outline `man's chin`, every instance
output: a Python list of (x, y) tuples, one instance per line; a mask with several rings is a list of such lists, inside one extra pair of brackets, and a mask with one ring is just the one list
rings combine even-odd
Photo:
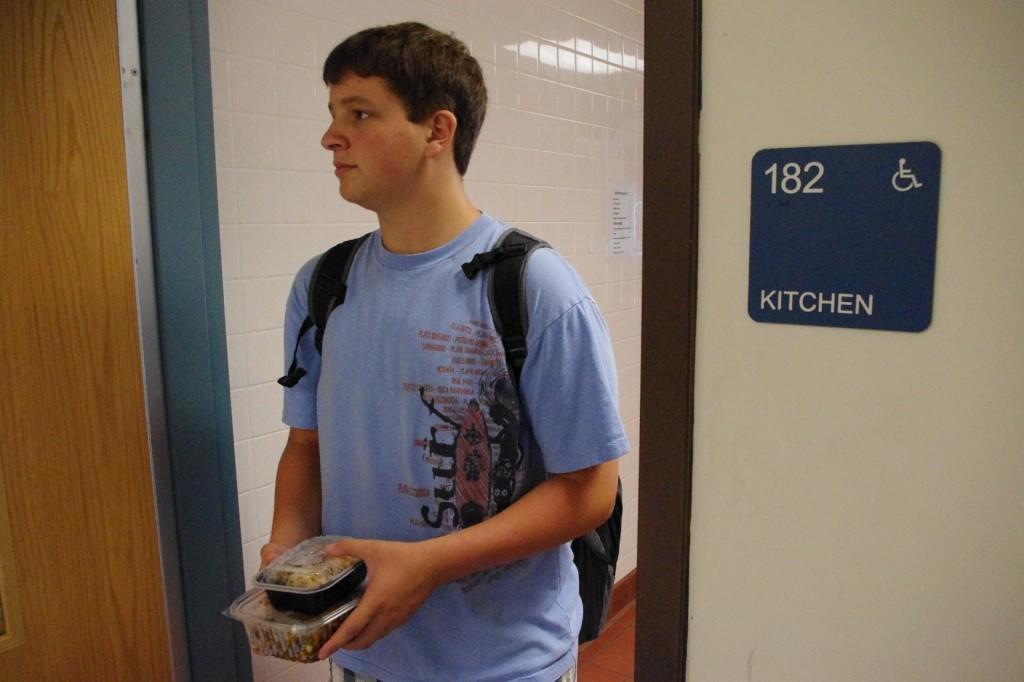
[(358, 203), (358, 195), (349, 188), (348, 192), (343, 184), (339, 183), (338, 192), (342, 199), (348, 202), (353, 203)]
[(343, 186), (339, 186), (339, 194), (343, 200), (370, 211), (374, 211), (373, 207), (366, 197), (355, 192), (350, 191), (346, 192)]

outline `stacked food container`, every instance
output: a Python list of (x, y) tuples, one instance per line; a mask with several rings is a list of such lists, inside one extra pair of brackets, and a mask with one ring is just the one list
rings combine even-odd
[(366, 573), (366, 566), (360, 559), (350, 556), (326, 556), (326, 547), (342, 539), (337, 536), (318, 536), (302, 542), (281, 555), (256, 574), (253, 588), (235, 600), (224, 614), (243, 623), (254, 653), (299, 662), (316, 662), (318, 652), (358, 603)]

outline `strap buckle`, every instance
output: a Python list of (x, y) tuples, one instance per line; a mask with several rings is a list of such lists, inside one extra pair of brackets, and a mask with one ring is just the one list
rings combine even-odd
[(502, 339), (505, 347), (505, 353), (508, 361), (512, 363), (517, 371), (522, 367), (528, 354), (525, 337), (520, 335), (518, 336), (512, 336)]
[(461, 265), (462, 270), (468, 279), (473, 279), (477, 273), (498, 261), (510, 257), (522, 255), (527, 252), (527, 245), (522, 243), (516, 243), (512, 244), (504, 244), (490, 251), (479, 253), (474, 256), (470, 261)]

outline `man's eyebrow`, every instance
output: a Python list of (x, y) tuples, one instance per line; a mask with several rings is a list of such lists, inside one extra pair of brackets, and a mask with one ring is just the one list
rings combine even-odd
[(346, 107), (354, 105), (361, 106), (372, 106), (372, 101), (364, 96), (358, 95), (350, 95), (339, 99), (339, 100), (328, 103), (328, 111), (333, 115), (335, 110), (335, 106)]
[(372, 104), (371, 100), (361, 95), (348, 95), (350, 96), (342, 97), (335, 103), (342, 106), (347, 106), (355, 104), (360, 104), (367, 105)]

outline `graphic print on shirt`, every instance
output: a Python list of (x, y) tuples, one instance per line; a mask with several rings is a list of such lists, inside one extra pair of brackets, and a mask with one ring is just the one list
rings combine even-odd
[[(518, 445), (519, 419), (518, 398), (505, 366), (503, 351), (495, 331), (479, 321), (455, 325), (447, 332), (420, 330), (421, 349), (447, 361), (436, 365), (436, 382), (428, 385), (405, 384), (406, 391), (415, 389), (425, 412), (436, 421), (430, 426), (430, 438), (417, 441), (431, 467), (434, 483), (433, 504), (422, 505), (419, 510), (422, 523), (448, 532), (474, 525), (506, 508), (520, 494), (525, 475), (522, 454)], [(412, 519), (418, 526), (421, 519)]]

